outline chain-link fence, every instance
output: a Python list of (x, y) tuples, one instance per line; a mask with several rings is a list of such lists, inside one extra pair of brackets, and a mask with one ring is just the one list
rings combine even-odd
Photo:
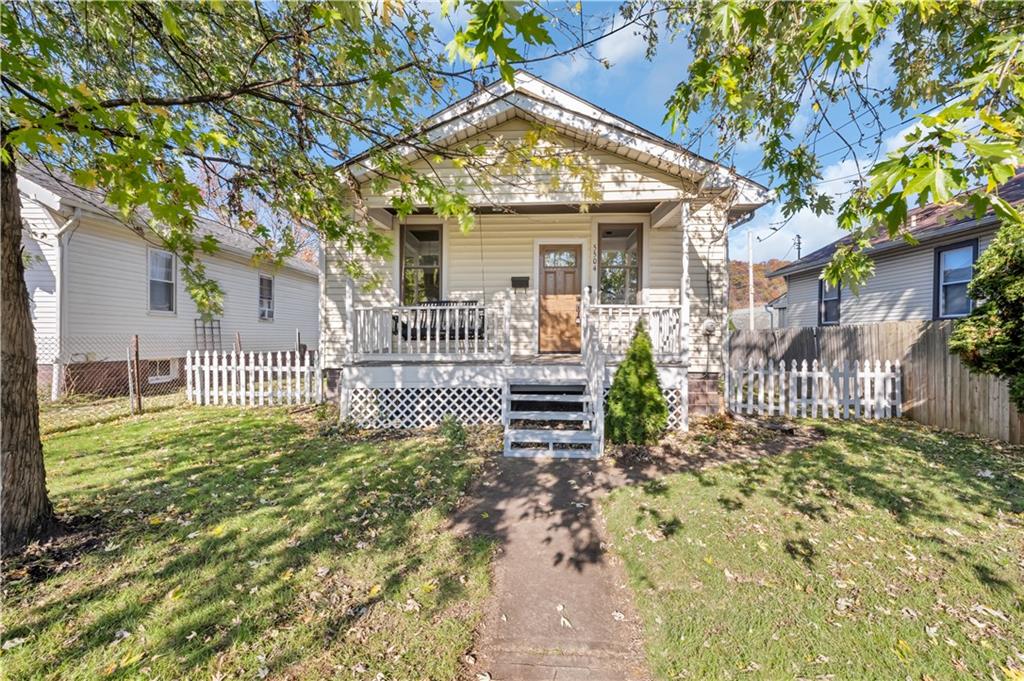
[[(50, 432), (118, 417), (132, 412), (140, 399), (144, 410), (163, 408), (183, 401), (186, 381), (185, 358), (189, 351), (240, 349), (246, 352), (295, 351), (295, 346), (285, 346), (280, 342), (215, 336), (125, 335), (91, 336), (37, 337), (38, 388), (43, 432)], [(307, 346), (300, 342), (303, 352)]]

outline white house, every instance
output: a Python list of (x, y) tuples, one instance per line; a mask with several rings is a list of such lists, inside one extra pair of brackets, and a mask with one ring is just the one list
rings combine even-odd
[(436, 146), (484, 147), (484, 159), (539, 129), (549, 132), (545, 152), (572, 156), (594, 171), (601, 198), (581, 213), (586, 196), (581, 183), (536, 166), (512, 178), (496, 163), (485, 187), (459, 164), (423, 156), (412, 146), (393, 149), (452, 186), (458, 185), (475, 208), (476, 225), (466, 233), (423, 206), (402, 220), (391, 207), (393, 186), (374, 187), (377, 172), (365, 157), (349, 166), (359, 185), (367, 226), (392, 237), (392, 257), (365, 261), (384, 283), (369, 291), (346, 275), (345, 260), (356, 256), (334, 242), (323, 245), (320, 348), (330, 390), (337, 390), (343, 416), (366, 426), (423, 426), (451, 414), (469, 423), (504, 422), (506, 454), (524, 456), (554, 451), (569, 456), (592, 456), (601, 449), (603, 394), (639, 320), (643, 320), (652, 335), (661, 384), (670, 404), (672, 426), (686, 428), (690, 410), (718, 410), (727, 312), (727, 238), (729, 228), (769, 200), (764, 187), (525, 72), (517, 72), (514, 84), (493, 83), (424, 122), (422, 135)]
[[(773, 301), (775, 308), (785, 311), (780, 315), (780, 327), (795, 327), (866, 324), (891, 321), (954, 319), (968, 315), (975, 305), (966, 291), (973, 274), (974, 262), (989, 245), (999, 226), (996, 216), (990, 213), (979, 219), (956, 211), (953, 207), (931, 204), (909, 212), (906, 230), (918, 241), (913, 246), (902, 239), (877, 238), (866, 252), (874, 262), (874, 273), (857, 293), (831, 287), (820, 279), (822, 269), (831, 259), (834, 252), (846, 239), (840, 239), (770, 274), (784, 277), (787, 283), (787, 293), (783, 301)], [(1000, 197), (1013, 204), (1024, 203), (1024, 173), (1019, 173), (999, 189)]]
[(221, 248), (214, 256), (203, 256), (208, 275), (224, 290), (224, 312), (218, 319), (203, 321), (182, 281), (180, 265), (175, 256), (162, 248), (153, 234), (125, 223), (98, 191), (84, 189), (28, 160), (21, 160), (18, 179), (24, 225), (23, 242), (27, 259), (26, 278), (34, 326), (41, 383), (50, 385), (53, 398), (65, 391), (112, 393), (123, 391), (127, 384), (125, 363), (132, 336), (139, 335), (143, 389), (164, 390), (180, 386), (183, 379), (182, 359), (190, 349), (231, 349), (239, 339), (243, 350), (292, 350), (298, 341), (314, 349), (318, 342), (318, 269), (295, 258), (277, 268), (252, 265), (253, 242), (248, 236), (212, 220), (200, 219), (200, 230), (215, 235)]

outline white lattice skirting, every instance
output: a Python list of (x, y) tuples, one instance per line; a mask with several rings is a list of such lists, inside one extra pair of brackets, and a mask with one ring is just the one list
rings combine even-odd
[(472, 425), (501, 422), (501, 387), (449, 387), (445, 388), (361, 388), (352, 390), (350, 400), (350, 419), (363, 428), (417, 428), (435, 426), (446, 416), (451, 415), (464, 425)]
[[(357, 388), (352, 390), (349, 399), (350, 419), (361, 428), (419, 428), (436, 426), (445, 416), (452, 415), (463, 425), (497, 424), (501, 422), (502, 389), (495, 387), (447, 387), (443, 388)], [(663, 390), (669, 409), (668, 428), (679, 429), (683, 424), (681, 391), (675, 388)], [(609, 390), (606, 386), (604, 393), (606, 399)]]

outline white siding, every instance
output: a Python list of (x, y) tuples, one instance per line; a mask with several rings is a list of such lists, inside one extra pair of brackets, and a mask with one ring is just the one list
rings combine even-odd
[(38, 361), (42, 363), (51, 363), (57, 351), (58, 312), (57, 301), (57, 276), (59, 265), (56, 233), (60, 226), (52, 213), (41, 204), (23, 197), (21, 209), (23, 220), (27, 227), (23, 232), (23, 247), (28, 259), (25, 277), (37, 347)]
[[(470, 178), (465, 170), (457, 168), (448, 160), (427, 164), (426, 160), (412, 164), (417, 170), (437, 177), (451, 187), (460, 186), (464, 195), (474, 204), (509, 204), (551, 202), (576, 203), (581, 200), (580, 180), (570, 177), (562, 170), (553, 171), (534, 167), (519, 169), (513, 174), (503, 173), (493, 165), (493, 170), (478, 173)], [(602, 201), (607, 202), (638, 200), (676, 200), (684, 185), (681, 180), (637, 162), (615, 154), (592, 148), (560, 134), (549, 143), (538, 145), (538, 154), (562, 156), (572, 153), (580, 153), (595, 174), (602, 191)], [(499, 150), (521, 145), (524, 134), (537, 126), (518, 117), (462, 142), (468, 149), (482, 144), (488, 151), (477, 160), (497, 160), (501, 154)], [(396, 190), (392, 187), (379, 196), (367, 196), (368, 205), (386, 205)]]
[[(842, 324), (867, 324), (888, 321), (927, 320), (933, 318), (935, 248), (978, 237), (979, 256), (990, 244), (994, 232), (989, 231), (958, 235), (921, 245), (902, 252), (876, 258), (874, 273), (856, 295), (845, 288), (842, 292), (840, 318)], [(791, 275), (788, 279), (788, 310), (785, 324), (790, 327), (813, 326), (817, 324), (819, 270)]]
[[(178, 272), (176, 291), (176, 311), (172, 313), (150, 312), (148, 308), (147, 242), (127, 228), (84, 216), (82, 222), (65, 239), (65, 311), (63, 335), (67, 344), (77, 338), (102, 338), (121, 339), (138, 333), (142, 339), (143, 353), (153, 357), (178, 352), (192, 346), (195, 320), (199, 315)], [(259, 271), (242, 258), (222, 254), (206, 258), (207, 276), (218, 282), (224, 292), (224, 313), (220, 320), (225, 349), (232, 347), (235, 332), (240, 332), (243, 349), (286, 350), (294, 346), (296, 328), (300, 331), (304, 343), (316, 348), (318, 336), (318, 282), (315, 274), (300, 274), (290, 269), (262, 270), (274, 277), (274, 321), (260, 321), (258, 311)]]

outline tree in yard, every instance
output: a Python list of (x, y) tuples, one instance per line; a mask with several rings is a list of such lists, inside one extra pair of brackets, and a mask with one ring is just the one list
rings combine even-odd
[[(967, 319), (957, 323), (951, 347), (973, 368), (1009, 378), (1018, 406), (1024, 406), (1024, 331), (1021, 326), (1024, 271), (1020, 264), (1024, 221), (1020, 209), (1000, 197), (998, 188), (1024, 164), (1024, 4), (1012, 2), (937, 0), (768, 2), (749, 0), (688, 0), (669, 4), (662, 19), (669, 36), (685, 38), (694, 56), (668, 103), (667, 122), (682, 130), (700, 114), (716, 132), (719, 155), (726, 158), (742, 140), (761, 140), (764, 166), (787, 219), (805, 208), (819, 214), (837, 212), (839, 226), (849, 231), (849, 241), (838, 249), (823, 273), (824, 280), (856, 289), (872, 273), (872, 262), (863, 251), (878, 234), (915, 241), (905, 228), (909, 208), (933, 202), (962, 206), (962, 214), (995, 214), (1003, 223), (991, 253), (984, 253), (977, 264), (978, 278), (971, 289), (976, 299), (987, 299)], [(819, 185), (824, 160), (846, 159), (853, 166), (851, 193), (838, 207)], [(885, 154), (883, 135), (895, 126), (885, 126), (880, 113), (887, 109), (914, 124), (892, 152)], [(626, 3), (621, 10), (627, 17), (648, 5), (644, 1)], [(650, 49), (655, 49), (658, 33), (651, 33)]]
[(668, 417), (668, 405), (662, 392), (653, 356), (651, 339), (641, 321), (637, 326), (625, 357), (616, 370), (607, 400), (608, 404), (605, 421), (606, 435), (612, 444), (624, 444), (641, 445), (654, 443), (666, 429)]
[(971, 315), (955, 324), (950, 341), (950, 349), (958, 353), (967, 365), (973, 369), (1008, 379), (1010, 397), (1020, 412), (1024, 413), (1024, 227), (1019, 223), (1011, 223), (1004, 226), (976, 263), (974, 277), (968, 287), (972, 298), (982, 301)]
[[(55, 523), (46, 492), (38, 424), (33, 336), (20, 260), (22, 224), (16, 182), (17, 166), (29, 157), (81, 185), (102, 190), (111, 204), (148, 239), (177, 254), (183, 281), (202, 312), (216, 315), (221, 307), (221, 288), (205, 274), (202, 255), (217, 250), (216, 239), (196, 233), (196, 219), (205, 195), (219, 197), (221, 217), (252, 235), (258, 260), (276, 261), (295, 252), (304, 233), (338, 243), (349, 251), (382, 257), (390, 252), (390, 239), (367, 227), (367, 209), (345, 163), (365, 148), (374, 188), (394, 186), (393, 210), (404, 216), (421, 204), (469, 229), (474, 213), (457, 186), (448, 186), (429, 170), (418, 171), (413, 163), (448, 160), (466, 169), (485, 188), (495, 165), (495, 155), (466, 145), (440, 148), (415, 128), (423, 112), (443, 106), (460, 96), (459, 85), (474, 84), (471, 68), (454, 68), (433, 30), (429, 13), (412, 2), (341, 3), (185, 2), (50, 2), (2, 3), (2, 105), (3, 245), (2, 520), (3, 551), (13, 551)], [(551, 42), (537, 9), (474, 3), (467, 33), (451, 51), (485, 67), (489, 56), (506, 76), (523, 60), (509, 47), (512, 41)], [(532, 164), (587, 175), (576, 159), (544, 156), (545, 131), (541, 130), (521, 146), (497, 148), (499, 165)], [(287, 228), (271, 231), (263, 214), (279, 215)], [(355, 257), (346, 263), (353, 277), (366, 275)]]

